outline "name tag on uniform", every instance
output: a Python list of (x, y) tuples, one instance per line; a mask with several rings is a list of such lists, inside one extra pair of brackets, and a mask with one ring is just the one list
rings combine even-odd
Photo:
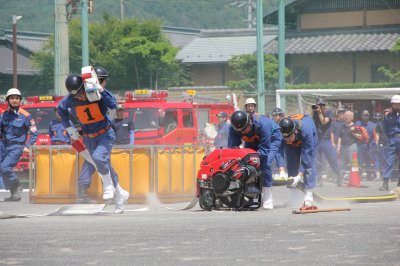
[(122, 124), (122, 126), (128, 126), (128, 124)]

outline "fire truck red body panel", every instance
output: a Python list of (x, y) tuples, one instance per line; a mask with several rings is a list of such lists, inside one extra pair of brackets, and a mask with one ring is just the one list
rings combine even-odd
[(197, 121), (196, 116), (194, 113), (193, 106), (189, 103), (177, 103), (162, 101), (151, 100), (147, 101), (129, 101), (125, 103), (126, 116), (128, 115), (134, 121), (135, 127), (135, 144), (141, 145), (146, 144), (176, 144), (193, 143), (197, 141)]
[(219, 123), (216, 114), (224, 110), (229, 115), (233, 113), (234, 109), (232, 105), (228, 104), (199, 104), (188, 102), (168, 102), (166, 99), (169, 93), (165, 91), (159, 91), (150, 93), (147, 89), (139, 92), (146, 92), (150, 97), (146, 97), (139, 94), (139, 97), (135, 97), (135, 93), (127, 92), (126, 96), (125, 107), (125, 117), (132, 119), (135, 125), (135, 144), (142, 145), (156, 144), (161, 145), (169, 145), (192, 144), (198, 143), (202, 135), (198, 132), (202, 132), (206, 123)]

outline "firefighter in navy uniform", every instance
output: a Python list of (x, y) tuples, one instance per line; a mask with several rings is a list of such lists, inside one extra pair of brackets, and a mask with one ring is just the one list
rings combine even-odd
[(124, 213), (125, 204), (129, 197), (129, 193), (121, 188), (119, 184), (117, 175), (112, 175), (113, 169), (110, 163), (110, 156), (112, 147), (115, 140), (115, 134), (111, 126), (111, 122), (107, 116), (108, 108), (112, 109), (116, 109), (116, 103), (112, 94), (100, 86), (95, 85), (101, 97), (99, 100), (90, 102), (85, 92), (83, 80), (79, 75), (72, 74), (68, 76), (65, 82), (66, 87), (69, 93), (58, 105), (58, 110), (63, 124), (67, 129), (72, 141), (79, 139), (80, 135), (79, 130), (69, 126), (69, 119), (70, 115), (77, 118), (81, 125), (84, 143), (90, 154), (103, 181), (103, 200), (109, 200), (113, 199), (115, 193), (115, 213)]
[(286, 117), (280, 120), (279, 124), (281, 132), (282, 133), (285, 145), (285, 151), (288, 174), (289, 177), (293, 177), (293, 183), (287, 187), (295, 188), (300, 180), (303, 178), (305, 188), (304, 205), (308, 206), (312, 205), (313, 199), (313, 194), (312, 189), (314, 189), (316, 185), (316, 169), (315, 160), (317, 149), (318, 139), (315, 125), (312, 118), (307, 115), (294, 115), (296, 116)]
[(217, 148), (225, 148), (228, 146), (228, 142), (229, 130), (230, 126), (227, 121), (228, 117), (227, 113), (222, 111), (216, 115), (218, 118), (217, 131), (217, 135), (214, 140), (214, 147)]
[(245, 143), (243, 147), (252, 149), (258, 152), (260, 156), (261, 171), (263, 175), (263, 209), (273, 209), (272, 184), (272, 172), (271, 165), (276, 153), (280, 146), (282, 141), (282, 136), (279, 129), (279, 126), (270, 119), (265, 116), (261, 116), (248, 114), (242, 111), (235, 111), (231, 117), (231, 126), (229, 131), (228, 148), (239, 147), (243, 140)]
[[(85, 160), (82, 167), (80, 174), (78, 178), (78, 188), (77, 203), (84, 204), (92, 204), (97, 202), (89, 197), (87, 192), (91, 184), (92, 177), (96, 170), (94, 166), (90, 163)], [(98, 78), (100, 86), (105, 90), (108, 83), (109, 76), (106, 69), (100, 66), (94, 68)], [(108, 117), (112, 120), (115, 116), (116, 110), (108, 108)], [(117, 175), (111, 167), (111, 176), (113, 180), (118, 179)]]
[[(58, 113), (56, 107), (55, 111), (56, 115), (57, 118), (51, 121), (49, 125), (49, 133), (51, 144), (52, 145), (69, 145), (70, 143), (70, 138), (66, 130), (66, 129), (61, 122), (61, 118)], [(70, 120), (70, 125), (68, 126), (73, 126), (72, 122)]]
[[(400, 153), (400, 95), (394, 95), (391, 99), (391, 104), (392, 110), (384, 117), (383, 124), (384, 131), (388, 138), (387, 150), (386, 155), (386, 166), (385, 170), (383, 174), (383, 184), (380, 190), (383, 191), (389, 191), (389, 181), (391, 177), (394, 165), (396, 161), (397, 157)], [(400, 187), (400, 176), (398, 180), (397, 186)]]
[[(6, 96), (6, 100), (8, 104), (8, 109), (3, 112), (0, 124), (1, 134), (3, 138), (4, 146), (4, 151), (1, 155), (0, 174), (3, 178), (6, 189), (10, 189), (11, 196), (5, 199), (5, 201), (20, 201), (22, 189), (19, 179), (12, 169), (18, 162), (23, 152), (29, 152), (29, 148), (36, 143), (38, 135), (37, 128), (34, 120), (30, 114), (20, 107), (22, 96), (19, 90), (15, 88), (8, 89)], [(30, 138), (28, 143), (26, 143), (28, 134), (30, 132)]]
[[(277, 152), (275, 156), (276, 166), (278, 167), (279, 171), (279, 177), (282, 178), (286, 178), (287, 176), (287, 174), (285, 172), (285, 165), (284, 148), (284, 144), (282, 140), (282, 143)], [(276, 124), (279, 125), (279, 122), (285, 115), (282, 109), (277, 107), (277, 108), (274, 109), (271, 114), (271, 117)]]
[(123, 105), (118, 105), (117, 108), (117, 113), (116, 117), (112, 122), (111, 126), (115, 132), (116, 136), (116, 140), (115, 144), (119, 145), (123, 145), (134, 144), (134, 124), (132, 120), (128, 117), (124, 118), (124, 111), (125, 109)]

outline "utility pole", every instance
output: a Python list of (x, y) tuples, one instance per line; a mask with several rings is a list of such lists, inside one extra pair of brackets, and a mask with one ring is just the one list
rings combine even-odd
[(257, 103), (258, 107), (258, 112), (261, 114), (265, 114), (265, 94), (264, 71), (264, 61), (263, 38), (263, 5), (262, 0), (256, 0), (256, 17), (257, 49), (257, 81), (258, 99)]
[[(278, 56), (279, 72), (278, 87), (280, 90), (285, 89), (285, 0), (279, 0), (278, 17)], [(280, 108), (286, 112), (286, 103), (285, 98), (282, 98), (280, 102)]]
[(18, 84), (17, 80), (17, 32), (17, 21), (23, 17), (21, 16), (19, 16), (13, 15), (13, 87), (16, 88), (17, 88)]
[(252, 29), (254, 24), (253, 13), (255, 9), (255, 5), (254, 0), (249, 0), (241, 2), (236, 1), (230, 4), (230, 5), (240, 7), (240, 8), (244, 6), (246, 7), (247, 11), (247, 20), (243, 20), (241, 21), (247, 22), (248, 28), (248, 29)]
[(55, 28), (54, 45), (55, 53), (54, 84), (54, 95), (66, 95), (67, 93), (64, 82), (69, 73), (69, 43), (68, 28), (67, 19), (66, 4), (66, 0), (55, 0)]
[(89, 36), (88, 27), (88, 1), (90, 0), (81, 0), (82, 7), (81, 14), (81, 20), (82, 40), (82, 66), (88, 66), (89, 64), (89, 50), (88, 45), (89, 39), (88, 41)]
[(120, 16), (122, 21), (124, 18), (125, 9), (124, 11), (126, 1), (124, 0), (120, 0), (120, 14), (121, 12)]

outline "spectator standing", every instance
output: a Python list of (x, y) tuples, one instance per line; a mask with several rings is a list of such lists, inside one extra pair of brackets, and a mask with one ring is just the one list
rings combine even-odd
[(354, 118), (354, 113), (351, 111), (346, 111), (344, 115), (344, 123), (342, 127), (339, 132), (339, 136), (338, 140), (337, 151), (341, 156), (341, 169), (350, 169), (350, 165), (352, 162), (352, 156), (354, 152), (357, 152), (357, 145), (359, 138), (358, 133), (355, 128), (355, 126), (353, 122)]
[(346, 110), (343, 108), (339, 108), (337, 112), (337, 114), (336, 118), (332, 123), (331, 141), (335, 149), (336, 151), (338, 147), (338, 140), (340, 133), (341, 130), (344, 124), (344, 117)]
[(359, 165), (367, 175), (367, 180), (372, 180), (373, 167), (371, 163), (372, 159), (371, 152), (372, 147), (375, 147), (376, 136), (375, 123), (369, 121), (370, 115), (369, 110), (364, 110), (361, 114), (361, 120), (356, 122), (355, 125), (364, 127), (367, 130), (369, 138), (367, 143), (363, 142), (358, 142), (358, 157)]
[[(381, 173), (384, 169), (386, 165), (385, 158), (386, 149), (388, 140), (383, 128), (383, 119), (384, 115), (380, 112), (376, 112), (373, 116), (373, 121), (375, 124), (376, 138), (375, 142), (376, 142), (375, 150), (372, 150), (372, 154), (374, 159), (375, 177), (375, 181), (377, 181), (381, 180)], [(387, 115), (387, 111), (385, 115)]]
[(215, 116), (219, 117), (218, 118), (217, 133), (217, 135), (214, 140), (214, 144), (215, 148), (226, 148), (228, 147), (229, 127), (230, 127), (228, 123), (227, 124), (227, 119), (228, 117), (226, 112), (221, 112)]
[(337, 178), (337, 185), (342, 187), (343, 178), (339, 164), (337, 154), (331, 141), (331, 131), (332, 113), (325, 112), (326, 104), (325, 100), (321, 98), (317, 98), (316, 104), (312, 106), (313, 112), (313, 120), (315, 124), (317, 130), (318, 140), (316, 160), (317, 160), (317, 184), (322, 187), (322, 179), (323, 157), (324, 155)]
[(256, 112), (256, 106), (257, 106), (256, 102), (254, 98), (247, 98), (245, 102), (245, 107), (246, 113), (255, 114)]
[[(55, 109), (56, 119), (52, 120), (49, 125), (49, 133), (51, 144), (52, 145), (69, 145), (70, 143), (70, 138), (66, 130), (66, 129), (61, 122), (61, 118), (58, 113), (57, 108)], [(69, 126), (73, 126), (72, 122), (70, 120), (69, 122)]]
[(132, 120), (128, 117), (124, 117), (124, 113), (125, 109), (123, 105), (119, 104), (117, 107), (116, 118), (112, 121), (111, 126), (115, 132), (116, 138), (115, 144), (120, 145), (134, 144), (134, 124)]

